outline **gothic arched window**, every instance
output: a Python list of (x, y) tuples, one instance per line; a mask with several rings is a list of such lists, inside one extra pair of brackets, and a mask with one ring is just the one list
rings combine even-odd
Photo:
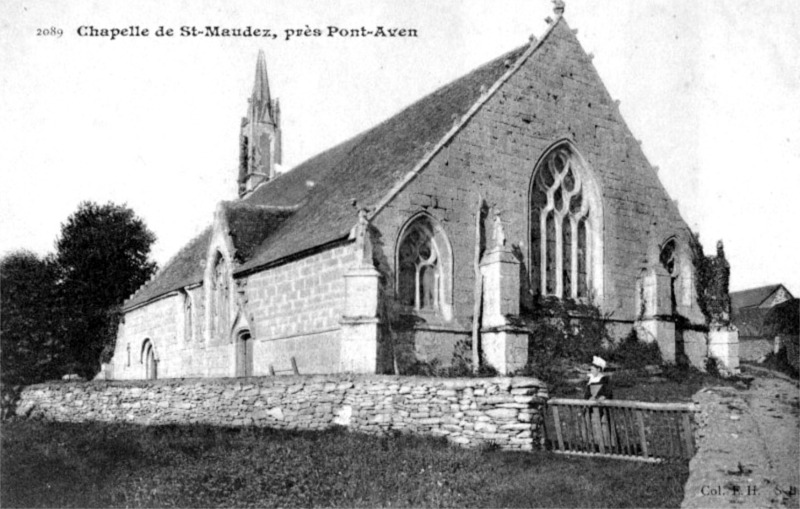
[(598, 297), (601, 268), (599, 245), (601, 241), (598, 224), (602, 219), (599, 196), (581, 162), (569, 145), (563, 143), (548, 153), (539, 164), (534, 173), (531, 191), (530, 207), (531, 247), (531, 271), (532, 287), (539, 295), (588, 300)]
[(398, 297), (401, 303), (418, 311), (425, 311), (441, 313), (449, 320), (451, 312), (450, 294), (451, 290), (451, 259), (449, 246), (442, 230), (435, 224), (433, 219), (426, 215), (420, 215), (405, 227), (400, 237), (397, 256), (397, 285)]
[(222, 255), (218, 255), (212, 276), (211, 297), (211, 310), (212, 316), (211, 320), (212, 330), (212, 334), (222, 338), (228, 331), (229, 323), (230, 289), (228, 265)]

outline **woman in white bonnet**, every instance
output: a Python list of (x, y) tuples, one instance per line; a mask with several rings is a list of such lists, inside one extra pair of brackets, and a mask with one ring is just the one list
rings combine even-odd
[(589, 378), (584, 393), (585, 399), (599, 400), (608, 399), (614, 399), (608, 378), (604, 373), (607, 364), (605, 360), (597, 356), (593, 356), (593, 361), (590, 369)]
[[(607, 408), (588, 408), (588, 412), (584, 413), (584, 421), (587, 429), (581, 433), (588, 439), (593, 450), (597, 445), (603, 450), (608, 447), (613, 450), (618, 442), (615, 432), (612, 432), (613, 425), (610, 421), (610, 416)], [(594, 355), (584, 394), (585, 399), (600, 401), (613, 398), (609, 379), (604, 373), (607, 364), (605, 360)], [(591, 440), (587, 432), (591, 434)]]

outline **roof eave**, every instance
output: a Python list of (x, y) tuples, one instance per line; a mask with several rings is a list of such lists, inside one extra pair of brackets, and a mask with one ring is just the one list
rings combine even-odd
[[(121, 310), (124, 313), (128, 313), (155, 302), (160, 300), (179, 295), (181, 289), (175, 289), (162, 294), (160, 294), (142, 302), (129, 307), (123, 306)], [(202, 283), (194, 283), (181, 288), (189, 289), (198, 287)]]
[(350, 242), (349, 232), (338, 236), (333, 239), (313, 247), (272, 260), (248, 267), (241, 267), (234, 270), (233, 275), (238, 278), (245, 277), (258, 272), (302, 258), (329, 249), (338, 245), (343, 245)]

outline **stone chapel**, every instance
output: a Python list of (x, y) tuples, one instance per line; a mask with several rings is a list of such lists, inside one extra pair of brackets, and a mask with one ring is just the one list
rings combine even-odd
[(527, 364), (529, 333), (517, 318), (537, 295), (596, 305), (614, 339), (634, 331), (645, 341), (657, 341), (666, 360), (675, 360), (678, 351), (700, 366), (712, 350), (729, 360), (735, 357), (736, 338), (729, 335), (710, 341), (697, 298), (690, 245), (693, 235), (639, 146), (564, 16), (559, 1), (546, 32), (421, 99), (385, 121), (281, 174), (274, 169), (281, 163), (282, 130), (279, 102), (271, 96), (264, 53), (258, 55), (254, 86), (240, 130), (238, 199), (218, 203), (211, 225), (191, 241), (125, 303), (114, 355), (102, 374), (112, 379), (259, 376), (287, 373), (391, 373), (398, 346), (392, 322), (400, 317), (406, 325), (403, 347), (416, 359), (448, 365), (458, 342), (470, 342), (476, 327), (485, 360), (503, 374), (512, 373)]

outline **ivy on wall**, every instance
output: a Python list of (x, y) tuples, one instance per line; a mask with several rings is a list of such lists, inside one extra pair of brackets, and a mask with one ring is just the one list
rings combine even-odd
[(562, 300), (554, 297), (546, 297), (536, 296), (533, 303), (533, 311), (526, 310), (521, 317), (530, 333), (528, 355), (528, 366), (523, 370), (523, 374), (530, 373), (546, 381), (554, 381), (561, 377), (565, 364), (586, 363), (595, 355), (601, 354), (608, 346), (610, 342), (605, 325), (605, 318), (597, 307), (569, 299)]
[(715, 256), (706, 256), (699, 239), (696, 235), (692, 237), (692, 248), (698, 303), (710, 326), (728, 326), (730, 322), (730, 299), (729, 290), (730, 266), (726, 258), (722, 241), (717, 242), (717, 251)]

